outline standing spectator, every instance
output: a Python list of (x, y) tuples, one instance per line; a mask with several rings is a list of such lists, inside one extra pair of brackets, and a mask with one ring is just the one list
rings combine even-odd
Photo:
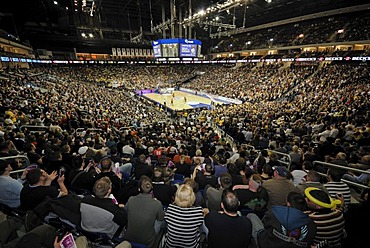
[(298, 146), (296, 145), (295, 144), (292, 148), (292, 150), (289, 154), (289, 155), (291, 159), (291, 169), (301, 169), (302, 167), (302, 154), (301, 154)]
[(288, 194), (293, 191), (297, 192), (297, 190), (292, 181), (292, 180), (288, 179), (288, 177), (290, 173), (285, 166), (279, 166), (274, 168), (274, 174), (273, 178), (268, 180), (263, 183), (264, 189), (265, 187), (269, 195), (268, 209), (271, 209), (272, 206), (278, 205), (285, 206), (287, 197)]
[(203, 223), (203, 209), (199, 206), (194, 207), (193, 205), (195, 201), (195, 195), (190, 185), (186, 184), (181, 184), (176, 192), (174, 204), (170, 204), (165, 214), (165, 220), (167, 224), (166, 243), (166, 247), (170, 248), (174, 247), (179, 248), (194, 248), (199, 247), (200, 239), (200, 228)]
[(328, 194), (321, 190), (313, 187), (305, 188), (305, 194), (306, 200), (309, 210), (307, 213), (311, 219), (315, 222), (317, 229), (314, 241), (317, 245), (321, 242), (326, 242), (332, 247), (341, 247), (341, 241), (344, 236), (345, 232), (345, 220), (342, 212), (337, 209), (337, 204), (341, 204), (341, 200), (333, 200)]
[(161, 202), (155, 199), (151, 194), (153, 187), (152, 182), (150, 178), (144, 175), (140, 178), (139, 187), (140, 195), (130, 197), (128, 201), (124, 207), (127, 212), (128, 220), (127, 228), (125, 234), (125, 239), (151, 247), (153, 246), (157, 233), (155, 229), (156, 221), (158, 221), (158, 226), (164, 219), (164, 213), (163, 208)]
[(237, 214), (239, 202), (236, 193), (230, 189), (226, 189), (222, 191), (221, 200), (221, 206), (222, 212), (210, 211), (205, 217), (205, 223), (209, 231), (208, 238), (208, 248), (220, 248), (224, 247), (243, 248), (248, 247), (251, 238), (252, 232), (252, 225), (249, 219), (244, 216), (240, 216)]

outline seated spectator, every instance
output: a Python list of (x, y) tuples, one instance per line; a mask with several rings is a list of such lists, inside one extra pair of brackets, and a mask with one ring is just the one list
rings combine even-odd
[(162, 204), (162, 205), (167, 207), (169, 204), (173, 203), (175, 194), (177, 189), (178, 188), (174, 185), (169, 184), (165, 184), (164, 179), (165, 168), (160, 167), (156, 167), (154, 170), (153, 183), (153, 193), (155, 198), (159, 200)]
[(178, 174), (184, 175), (186, 177), (190, 177), (191, 173), (191, 172), (190, 168), (191, 164), (186, 163), (186, 156), (181, 154), (179, 162), (175, 162), (175, 173)]
[(219, 158), (218, 163), (219, 164), (215, 165), (215, 176), (218, 177), (219, 177), (224, 173), (228, 172), (227, 165), (227, 161), (225, 157), (223, 156)]
[(205, 164), (204, 167), (201, 165), (195, 167), (193, 172), (192, 177), (198, 184), (199, 186), (199, 190), (204, 190), (207, 184), (211, 185), (213, 187), (217, 187), (218, 181), (217, 183), (217, 178), (214, 174), (213, 176), (214, 169), (212, 165), (210, 164)]
[(248, 212), (253, 212), (261, 218), (267, 210), (267, 205), (269, 201), (269, 196), (267, 190), (263, 186), (263, 181), (261, 177), (257, 174), (253, 174), (249, 179), (248, 185), (235, 185), (233, 188), (237, 194), (240, 202), (239, 209), (241, 211), (245, 210)]
[(206, 207), (205, 201), (205, 197), (203, 193), (199, 190), (198, 185), (194, 180), (195, 179), (189, 178), (185, 178), (184, 180), (184, 184), (187, 184), (191, 186), (195, 195), (195, 201), (193, 205), (195, 206), (199, 206)]
[(273, 174), (273, 170), (270, 164), (264, 164), (262, 168), (261, 176), (263, 180), (267, 180), (272, 178)]
[(56, 170), (49, 175), (43, 170), (37, 168), (28, 172), (26, 177), (27, 181), (25, 185), (21, 190), (20, 199), (21, 204), (20, 208), (25, 211), (34, 209), (38, 205), (44, 201), (50, 198), (55, 198), (63, 196), (68, 194), (68, 191), (64, 184), (64, 175), (59, 176), (57, 180), (58, 185), (59, 189), (55, 186), (51, 186), (52, 181), (58, 176)]
[(195, 199), (195, 195), (190, 185), (186, 184), (181, 184), (178, 189), (175, 196), (175, 200), (173, 204), (170, 204), (166, 211), (165, 216), (165, 220), (167, 225), (166, 240), (166, 247), (199, 247), (200, 239), (200, 228), (202, 225), (204, 220), (203, 217), (203, 209), (199, 206), (193, 206)]
[(208, 247), (212, 248), (233, 247), (248, 247), (252, 233), (252, 225), (249, 219), (244, 216), (240, 216), (237, 214), (239, 202), (236, 193), (229, 189), (224, 189), (221, 195), (221, 206), (222, 212), (214, 211), (210, 211), (205, 217), (205, 224), (207, 227), (209, 232), (208, 235)]
[(0, 189), (1, 187), (0, 194), (0, 203), (4, 204), (12, 208), (18, 208), (20, 205), (20, 194), (23, 187), (24, 180), (26, 179), (27, 171), (28, 170), (24, 170), (21, 176), (18, 180), (15, 179), (10, 176), (10, 172), (13, 170), (10, 164), (5, 160), (0, 160)]
[(197, 151), (196, 149), (195, 155), (192, 159), (195, 164), (197, 158), (198, 159), (199, 159), (201, 164), (204, 163), (205, 159), (205, 158), (206, 157), (202, 156), (202, 152), (199, 148)]
[(138, 159), (134, 161), (133, 166), (133, 175), (135, 180), (140, 180), (141, 176), (145, 175), (149, 177), (150, 178), (152, 178), (153, 174), (153, 168), (146, 163), (146, 156), (143, 154), (141, 154)]
[(324, 186), (327, 190), (331, 198), (335, 199), (339, 198), (340, 200), (343, 196), (344, 202), (344, 211), (347, 211), (350, 203), (351, 203), (351, 192), (349, 186), (345, 183), (341, 181), (342, 177), (344, 173), (339, 169), (332, 167), (327, 170), (327, 176), (328, 182), (324, 184)]
[(292, 191), (297, 192), (297, 190), (292, 181), (292, 180), (288, 179), (288, 177), (290, 173), (285, 166), (279, 166), (274, 168), (274, 174), (273, 178), (268, 180), (263, 183), (263, 187), (267, 190), (269, 196), (268, 209), (271, 209), (273, 205), (274, 206), (278, 205), (283, 206), (285, 206), (286, 202), (287, 195)]
[(260, 248), (277, 247), (285, 248), (288, 247), (310, 247), (314, 244), (314, 240), (316, 232), (316, 226), (313, 220), (308, 217), (304, 212), (307, 208), (304, 196), (296, 192), (291, 192), (287, 195), (286, 206), (273, 206), (271, 210), (267, 211), (262, 221), (259, 217), (252, 213), (247, 216), (252, 222), (253, 230), (252, 234)]
[(32, 229), (27, 232), (24, 232), (25, 229), (24, 222), (16, 218), (8, 218), (8, 219), (0, 223), (0, 247), (8, 248), (37, 247), (53, 247), (53, 243), (57, 236), (57, 233), (55, 228), (47, 224), (42, 224)]
[(125, 210), (111, 199), (112, 185), (111, 180), (107, 177), (103, 177), (96, 181), (93, 188), (94, 196), (87, 196), (83, 197), (80, 207), (81, 217), (81, 226), (83, 230), (94, 233), (102, 233), (107, 234), (109, 238), (118, 237), (121, 233), (123, 229), (127, 222), (127, 215)]
[(342, 212), (337, 209), (337, 205), (343, 204), (340, 200), (333, 200), (328, 194), (321, 190), (317, 188), (310, 187), (305, 189), (305, 195), (308, 208), (308, 212), (306, 212), (311, 219), (315, 222), (317, 228), (316, 233), (314, 240), (316, 246), (322, 242), (327, 242), (330, 246), (335, 247), (341, 247), (341, 242), (345, 234), (345, 220)]
[(359, 162), (360, 163), (354, 164), (352, 163), (349, 165), (350, 167), (364, 170), (370, 169), (370, 155), (365, 155), (363, 156), (362, 156)]
[[(361, 175), (356, 175), (354, 172), (350, 171), (349, 171), (344, 174), (342, 178), (343, 179), (353, 182), (361, 184), (368, 185), (370, 181), (370, 174), (364, 173), (359, 174)], [(365, 170), (370, 173), (370, 169)]]
[(158, 230), (156, 232), (155, 226), (160, 224), (164, 219), (164, 213), (163, 208), (161, 202), (155, 199), (151, 194), (153, 187), (151, 179), (144, 175), (140, 178), (139, 187), (140, 195), (130, 197), (124, 208), (127, 212), (128, 220), (126, 231), (124, 235), (125, 239), (151, 247), (153, 246)]
[(296, 186), (300, 193), (303, 194), (304, 194), (304, 190), (309, 187), (314, 187), (324, 191), (327, 193), (329, 192), (327, 190), (321, 182), (321, 177), (319, 173), (317, 171), (313, 170), (309, 170), (307, 173), (307, 174), (304, 181)]
[(222, 193), (225, 189), (229, 189), (232, 185), (232, 178), (230, 174), (229, 173), (226, 173), (222, 174), (218, 181), (219, 183), (218, 187), (217, 188), (213, 187), (208, 184), (205, 188), (205, 191), (206, 205), (210, 212), (211, 211), (221, 211), (221, 197)]
[(307, 172), (313, 168), (313, 164), (311, 162), (307, 161), (304, 161), (302, 165), (302, 169), (296, 169), (291, 172), (293, 177), (293, 182), (295, 186), (296, 186), (301, 183), (305, 181), (305, 177), (307, 176)]
[[(68, 184), (70, 188), (70, 189), (85, 190), (92, 192), (93, 186), (95, 181), (92, 173), (88, 171), (90, 166), (91, 168), (93, 161), (89, 162), (89, 163), (90, 164), (85, 166), (85, 159), (81, 158), (80, 156), (76, 156), (72, 161), (71, 165), (72, 169), (68, 175)], [(86, 171), (85, 169), (86, 166)]]
[(100, 166), (101, 164), (101, 173), (100, 173), (95, 176), (95, 180), (94, 183), (98, 181), (100, 179), (104, 177), (108, 177), (110, 180), (112, 184), (112, 193), (115, 197), (119, 203), (123, 203), (123, 196), (124, 184), (122, 180), (122, 175), (120, 172), (112, 171), (112, 167), (115, 166), (109, 157), (104, 157), (106, 158), (101, 159)]

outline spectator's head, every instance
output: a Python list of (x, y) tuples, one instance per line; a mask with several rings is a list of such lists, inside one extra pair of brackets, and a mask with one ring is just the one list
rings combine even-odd
[(197, 184), (194, 179), (190, 178), (185, 178), (184, 180), (184, 184), (187, 184), (191, 186), (194, 192), (196, 192), (198, 190), (197, 185)]
[(336, 155), (336, 159), (341, 160), (346, 160), (347, 157), (345, 153), (344, 152), (340, 152)]
[(156, 182), (160, 182), (164, 181), (164, 169), (161, 167), (155, 167), (153, 177), (153, 181)]
[(316, 182), (320, 182), (321, 178), (321, 177), (317, 171), (313, 170), (309, 170), (307, 173), (306, 179), (308, 180), (306, 181)]
[(304, 170), (308, 170), (308, 171), (313, 169), (313, 167), (314, 167), (312, 162), (310, 161), (304, 161), (302, 165), (302, 167)]
[(111, 179), (110, 181), (109, 177), (102, 177), (102, 178), (96, 181), (94, 185), (93, 190), (94, 193), (97, 198), (103, 198), (108, 197), (111, 192), (112, 186)]
[(262, 177), (258, 174), (254, 174), (250, 176), (249, 181), (249, 185), (250, 189), (254, 189), (258, 190), (262, 185), (263, 181)]
[(220, 177), (220, 185), (223, 189), (227, 189), (231, 187), (232, 185), (232, 178), (230, 174), (228, 173), (223, 173)]
[(29, 184), (32, 185), (38, 184), (40, 182), (45, 182), (45, 181), (47, 177), (47, 173), (39, 168), (35, 168), (37, 169), (30, 170), (27, 174), (26, 178)]
[(360, 163), (367, 165), (370, 165), (370, 155), (366, 155), (362, 157), (360, 161)]
[(195, 195), (193, 191), (193, 188), (188, 184), (184, 184), (180, 185), (176, 192), (175, 199), (175, 204), (180, 207), (187, 208), (191, 207), (194, 204), (195, 200)]
[(340, 182), (342, 177), (344, 174), (340, 169), (334, 168), (332, 167), (327, 170), (327, 176), (329, 179), (330, 180), (336, 182)]
[(101, 162), (101, 167), (102, 171), (105, 171), (106, 172), (111, 170), (112, 166), (112, 162), (110, 158), (106, 157), (102, 159)]
[(221, 200), (221, 208), (225, 211), (229, 213), (233, 213), (233, 214), (237, 213), (239, 206), (239, 201), (236, 194), (233, 190), (229, 189), (225, 189), (222, 193)]
[(268, 175), (271, 176), (273, 175), (273, 170), (271, 165), (269, 164), (264, 164), (262, 168), (262, 172), (263, 172)]
[(152, 185), (152, 181), (148, 176), (142, 175), (144, 176), (141, 176), (139, 183), (139, 191), (144, 194), (147, 194), (151, 192), (153, 187)]
[(77, 156), (73, 158), (71, 164), (73, 169), (79, 169), (83, 166), (85, 165), (84, 159), (82, 158), (83, 157)]
[(277, 167), (273, 167), (274, 173), (274, 177), (277, 178), (286, 178), (288, 177), (290, 172), (288, 170), (285, 166), (275, 166)]
[(302, 211), (305, 211), (307, 208), (307, 206), (305, 198), (303, 195), (297, 192), (290, 192), (287, 197), (287, 206), (292, 207), (293, 207)]
[(328, 193), (325, 192), (318, 188), (312, 187), (307, 187), (304, 192), (306, 199), (307, 206), (312, 209), (334, 209), (339, 205), (341, 204), (341, 200), (338, 199), (334, 200), (330, 197)]
[(4, 160), (0, 160), (0, 175), (3, 175), (8, 167), (9, 163)]
[(198, 156), (202, 156), (202, 152), (199, 148), (197, 151), (196, 149), (195, 155)]

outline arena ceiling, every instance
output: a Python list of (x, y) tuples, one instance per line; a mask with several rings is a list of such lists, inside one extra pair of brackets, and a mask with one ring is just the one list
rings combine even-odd
[[(151, 29), (162, 22), (164, 13), (164, 20), (170, 19), (170, 0), (30, 0), (24, 1), (16, 0), (14, 1), (4, 1), (0, 9), (0, 28), (10, 33), (24, 41), (28, 41), (35, 48), (50, 48), (54, 46), (61, 47), (70, 45), (87, 47), (96, 45), (96, 41), (80, 36), (85, 32), (93, 37), (98, 37), (100, 32), (104, 32), (104, 42), (107, 46), (127, 44), (131, 39), (139, 34), (141, 29), (143, 30), (143, 41), (148, 41), (162, 37), (162, 32), (152, 34)], [(248, 27), (269, 22), (327, 10), (367, 3), (368, 0), (243, 0), (233, 0), (238, 3), (233, 8), (208, 15), (210, 19), (217, 17), (222, 23), (229, 24), (235, 23), (236, 27)], [(224, 3), (231, 0), (174, 0), (178, 19), (180, 10), (184, 18), (189, 15), (189, 2), (191, 1), (193, 14), (206, 9), (210, 6)], [(203, 25), (194, 24), (194, 29), (197, 37), (207, 43), (209, 39), (209, 33), (217, 30), (205, 29)], [(99, 44), (103, 44), (100, 39)]]

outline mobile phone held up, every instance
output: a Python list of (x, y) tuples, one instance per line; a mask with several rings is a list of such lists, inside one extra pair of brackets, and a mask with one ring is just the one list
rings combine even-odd
[(64, 175), (66, 170), (65, 169), (64, 167), (61, 167), (59, 170), (58, 174), (59, 176), (63, 176)]

